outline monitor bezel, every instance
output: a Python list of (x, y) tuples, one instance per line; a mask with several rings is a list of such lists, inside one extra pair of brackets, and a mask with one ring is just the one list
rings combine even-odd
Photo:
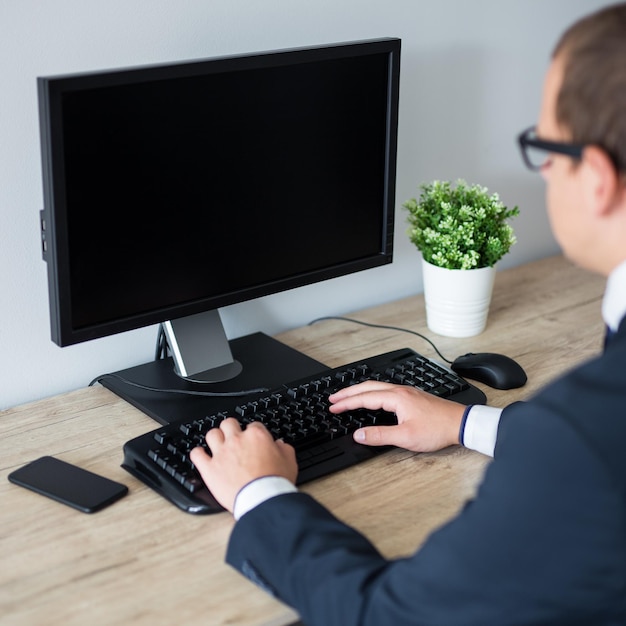
[[(38, 86), (44, 203), (41, 219), (43, 258), (47, 262), (51, 333), (52, 340), (59, 346), (67, 346), (132, 330), (293, 289), (391, 263), (393, 259), (393, 238), (395, 214), (395, 189), (400, 59), (400, 38), (382, 38), (309, 47), (295, 48), (127, 68), (42, 77), (37, 78)], [(353, 56), (387, 54), (389, 66), (387, 93), (385, 184), (382, 210), (384, 214), (381, 246), (379, 254), (213, 297), (142, 313), (81, 328), (74, 328), (71, 321), (70, 279), (62, 127), (62, 100), (64, 92), (125, 84), (141, 81), (165, 80), (180, 77), (301, 63)], [(98, 218), (94, 215), (94, 229)]]

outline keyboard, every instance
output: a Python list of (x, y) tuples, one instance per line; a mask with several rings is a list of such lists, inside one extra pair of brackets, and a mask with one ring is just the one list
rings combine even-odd
[(244, 427), (254, 421), (263, 422), (275, 439), (281, 438), (295, 447), (299, 471), (297, 484), (301, 484), (354, 465), (387, 451), (390, 447), (370, 447), (358, 444), (352, 439), (352, 433), (361, 426), (397, 424), (395, 416), (382, 410), (374, 411), (362, 409), (335, 415), (328, 411), (328, 396), (340, 388), (368, 380), (376, 380), (415, 386), (433, 394), (466, 404), (485, 404), (486, 398), (483, 393), (451, 370), (407, 348), (389, 352), (320, 372), (315, 377), (290, 382), (277, 388), (241, 398), (227, 400), (223, 408), (210, 415), (190, 415), (186, 419), (168, 424), (128, 441), (124, 446), (123, 468), (182, 510), (196, 515), (224, 511), (206, 487), (189, 458), (189, 452), (196, 446), (207, 448), (204, 434), (227, 417), (236, 417)]

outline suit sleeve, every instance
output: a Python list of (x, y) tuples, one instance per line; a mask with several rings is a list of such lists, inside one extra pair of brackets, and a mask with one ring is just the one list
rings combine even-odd
[(624, 509), (622, 495), (612, 487), (605, 467), (573, 429), (568, 428), (553, 412), (537, 403), (519, 403), (503, 411), (496, 453), (475, 499), (467, 504), (456, 518), (432, 534), (416, 554), (392, 561), (384, 559), (370, 542), (304, 493), (285, 494), (266, 501), (242, 517), (233, 529), (226, 561), (271, 593), (296, 609), (307, 626), (321, 626), (438, 624), (470, 626), (492, 624), (606, 623), (602, 612), (615, 609), (615, 598), (624, 594), (624, 552), (615, 551), (616, 537), (624, 537)]

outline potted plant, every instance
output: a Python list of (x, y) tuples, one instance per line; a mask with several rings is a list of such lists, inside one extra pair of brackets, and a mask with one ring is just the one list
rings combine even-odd
[(463, 180), (457, 180), (454, 186), (448, 181), (435, 181), (420, 185), (420, 198), (407, 200), (402, 206), (408, 211), (409, 238), (422, 254), (423, 264), (424, 289), (428, 326), (434, 332), (448, 336), (463, 337), (481, 333), (485, 326), (492, 292), (496, 264), (510, 249), (516, 240), (513, 229), (508, 221), (519, 213), (518, 207), (508, 208), (502, 203), (497, 193), (490, 194), (487, 188), (479, 185), (469, 185)]

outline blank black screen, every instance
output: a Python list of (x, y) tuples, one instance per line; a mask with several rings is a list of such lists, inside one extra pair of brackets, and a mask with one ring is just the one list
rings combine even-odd
[(59, 106), (62, 130), (57, 130), (62, 141), (64, 206), (56, 212), (64, 217), (71, 326), (75, 329), (93, 327), (155, 311), (173, 312), (181, 305), (210, 302), (212, 308), (345, 273), (355, 261), (387, 255), (388, 208), (390, 73), (388, 52), (248, 68), (233, 65), (222, 71), (195, 71), (189, 76), (125, 78), (116, 84), (60, 91)]

